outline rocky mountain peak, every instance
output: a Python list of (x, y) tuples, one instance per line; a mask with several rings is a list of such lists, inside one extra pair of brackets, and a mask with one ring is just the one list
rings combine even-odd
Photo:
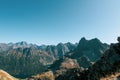
[(96, 43), (101, 43), (101, 41), (97, 38), (93, 38), (95, 39), (91, 39), (90, 41)]
[(26, 48), (31, 46), (31, 44), (26, 43), (28, 42), (22, 41), (20, 42), (18, 42), (12, 45), (14, 49), (15, 48)]
[(84, 47), (93, 45), (93, 47), (97, 47), (95, 46), (103, 44), (99, 39), (95, 38), (90, 40), (86, 40), (86, 38), (85, 37), (81, 38), (81, 40), (79, 42), (78, 47), (80, 48), (84, 48)]
[(28, 43), (26, 41), (22, 41), (15, 44), (20, 45), (26, 46)]
[(117, 39), (120, 44), (120, 37), (117, 38)]
[(82, 43), (88, 42), (87, 41), (85, 37), (82, 37), (80, 41), (79, 40), (79, 44)]
[(109, 48), (109, 45), (102, 43), (99, 39), (95, 38), (90, 40), (87, 40), (83, 37), (80, 41), (76, 49), (72, 52), (68, 53), (68, 55), (70, 58), (74, 58), (81, 61), (81, 57), (85, 56), (87, 58), (92, 62), (94, 62), (100, 58), (104, 52), (105, 50)]

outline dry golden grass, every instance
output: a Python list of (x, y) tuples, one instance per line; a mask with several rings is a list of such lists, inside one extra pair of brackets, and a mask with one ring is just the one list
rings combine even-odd
[(101, 80), (116, 80), (117, 77), (120, 76), (120, 73), (116, 73), (116, 74), (111, 75), (104, 78), (99, 79)]
[(2, 70), (0, 70), (0, 80), (17, 80), (17, 79), (13, 77), (6, 72)]
[(45, 72), (41, 74), (39, 74), (35, 76), (33, 76), (34, 78), (42, 80), (55, 80), (54, 76), (52, 71), (47, 71), (49, 72)]

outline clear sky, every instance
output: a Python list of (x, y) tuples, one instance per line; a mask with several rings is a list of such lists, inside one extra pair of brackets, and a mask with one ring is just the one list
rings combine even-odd
[(85, 37), (88, 39), (95, 38), (95, 37), (99, 38), (102, 42), (110, 43), (112, 42), (116, 42), (117, 35), (118, 36), (120, 36), (120, 0), (0, 0), (0, 43), (5, 42), (5, 43), (12, 42), (26, 41), (30, 43), (43, 44), (56, 44), (60, 42), (64, 43), (69, 41), (70, 42), (74, 43), (79, 41), (81, 37)]

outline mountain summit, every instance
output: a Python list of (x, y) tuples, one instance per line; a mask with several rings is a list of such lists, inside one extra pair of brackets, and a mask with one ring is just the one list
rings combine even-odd
[(109, 45), (106, 44), (101, 42), (100, 40), (96, 38), (89, 40), (87, 40), (83, 37), (79, 42), (78, 47), (77, 45), (77, 49), (76, 47), (75, 50), (67, 54), (66, 56), (72, 58), (73, 59), (77, 59), (77, 60), (81, 67), (87, 68), (95, 62), (100, 59), (100, 58), (103, 54), (105, 50), (109, 48)]

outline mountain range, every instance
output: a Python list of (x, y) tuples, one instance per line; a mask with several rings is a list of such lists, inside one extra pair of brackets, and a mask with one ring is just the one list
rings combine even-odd
[(77, 45), (78, 44), (73, 44), (69, 42), (64, 44), (62, 43), (57, 44), (59, 45), (44, 45), (40, 46), (33, 44), (28, 44), (27, 42), (21, 41), (23, 42), (13, 43), (4, 44), (6, 43), (0, 43), (0, 69), (2, 69), (6, 71), (12, 75), (16, 77), (25, 78), (32, 75), (43, 72), (45, 69), (46, 71), (47, 66), (51, 65), (55, 60), (59, 60), (58, 59), (63, 57), (66, 53), (75, 49)]
[[(97, 62), (101, 60), (101, 58), (105, 53), (106, 55), (106, 50), (111, 49), (109, 45), (105, 43), (103, 43), (98, 39), (96, 38), (89, 40), (83, 37), (79, 42), (80, 43), (73, 44), (69, 42), (67, 43), (60, 43), (57, 45), (41, 45), (41, 46), (34, 44), (28, 44), (27, 42), (21, 41), (23, 42), (13, 43), (4, 44), (6, 43), (0, 43), (0, 69), (4, 70), (11, 74), (13, 76), (19, 78), (26, 78), (26, 80), (31, 80), (29, 79), (38, 80), (54, 80), (54, 79), (43, 79), (47, 73), (48, 74), (52, 75), (53, 77), (54, 75), (55, 80), (71, 80), (79, 80), (75, 78), (68, 79), (70, 78), (67, 78), (71, 76), (71, 73), (75, 73), (75, 75), (79, 78), (76, 74), (78, 71), (79, 75), (78, 73), (79, 77), (81, 75), (86, 76), (82, 74), (84, 73), (85, 74), (89, 72), (89, 71), (94, 64), (95, 66)], [(92, 80), (97, 80), (98, 79), (94, 79)], [(63, 78), (64, 75), (64, 79)], [(84, 80), (83, 78), (82, 80)], [(89, 79), (91, 80), (93, 79)]]

